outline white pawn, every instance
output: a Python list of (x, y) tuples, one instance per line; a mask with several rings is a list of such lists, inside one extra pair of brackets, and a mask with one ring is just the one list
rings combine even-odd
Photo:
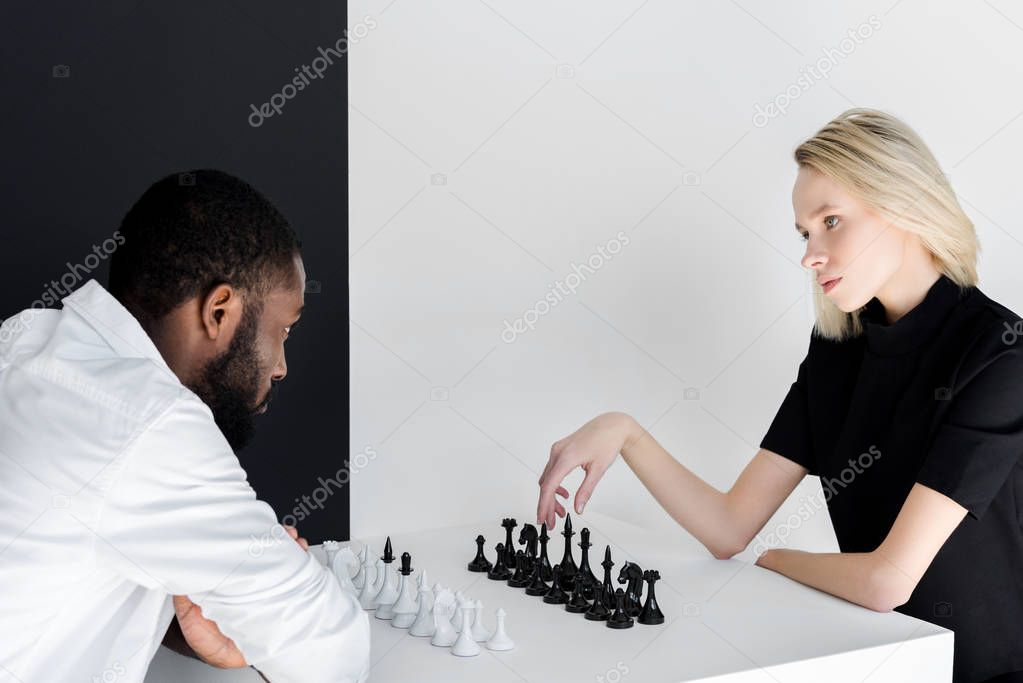
[(371, 610), (375, 608), (374, 599), (378, 591), (375, 587), (377, 583), (377, 578), (381, 578), (383, 574), (383, 561), (378, 558), (372, 582), (368, 574), (359, 595), (359, 601), (364, 610)]
[(409, 629), (409, 634), (413, 636), (418, 636), (422, 637), (431, 636), (435, 633), (436, 625), (431, 611), (433, 606), (430, 587), (419, 587), (419, 605), (415, 620)]
[(453, 646), (451, 651), (453, 655), (465, 657), (478, 655), (481, 651), (480, 647), (473, 638), (471, 634), (472, 629), (470, 623), (473, 607), (467, 603), (460, 608), (462, 619), (462, 627), (457, 639)]
[(496, 612), (497, 627), (493, 636), (487, 641), (486, 646), (489, 650), (499, 651), (510, 650), (514, 648), (514, 643), (508, 636), (505, 630), (505, 621), (506, 613), (503, 608), (498, 608)]
[(368, 571), (371, 567), (369, 564), (369, 545), (364, 546), (359, 558), (359, 567), (357, 573), (352, 579), (353, 585), (360, 590), (363, 588)]
[(399, 595), (393, 606), (384, 609), (385, 615), (388, 611), (392, 614), (391, 625), (396, 628), (409, 628), (415, 620), (417, 610), (413, 594), (413, 582), (409, 576), (401, 573), (399, 587)]
[(454, 603), (454, 598), (449, 589), (444, 589), (435, 600), (433, 611), (435, 630), (431, 640), (432, 645), (443, 647), (449, 647), (454, 644), (457, 638), (457, 634), (450, 621), (450, 617)]
[(389, 619), (392, 615), (385, 609), (382, 613), (380, 609), (392, 605), (397, 600), (398, 594), (398, 588), (395, 581), (392, 578), (394, 571), (390, 563), (384, 563), (384, 574), (381, 589), (374, 598), (374, 602), (377, 612), (376, 617), (383, 619)]
[(474, 612), (474, 616), (471, 628), (471, 635), (476, 642), (486, 642), (492, 635), (483, 623), (483, 602), (478, 600), (472, 605)]
[(464, 594), (460, 589), (455, 592), (455, 602), (456, 606), (452, 616), (452, 625), (456, 632), (460, 632), (462, 624), (461, 617), (461, 608), (467, 599)]
[(417, 580), (417, 585), (414, 594), (414, 599), (416, 604), (416, 608), (418, 609), (421, 590), (424, 586), (429, 592), (429, 586), (426, 569), (423, 569)]

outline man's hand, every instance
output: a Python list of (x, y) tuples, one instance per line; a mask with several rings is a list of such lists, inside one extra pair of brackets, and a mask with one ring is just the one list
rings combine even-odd
[[(241, 668), (247, 666), (244, 657), (233, 641), (222, 633), (215, 622), (204, 617), (200, 607), (184, 595), (174, 595), (173, 600), (177, 620), (186, 643), (200, 659), (210, 665), (219, 668)], [(299, 536), (296, 527), (283, 525), (289, 536), (308, 552), (308, 543), (306, 539)]]
[(222, 634), (215, 622), (202, 616), (201, 608), (184, 595), (174, 595), (173, 600), (177, 620), (187, 644), (200, 659), (210, 665), (219, 668), (239, 668), (248, 666), (243, 655), (231, 639)]

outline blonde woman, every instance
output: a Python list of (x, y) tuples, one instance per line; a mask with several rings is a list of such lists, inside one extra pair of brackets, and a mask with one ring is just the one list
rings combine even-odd
[(817, 320), (795, 379), (753, 458), (726, 493), (713, 488), (673, 458), (634, 419), (623, 413), (602, 414), (554, 444), (540, 483), (537, 523), (565, 515), (563, 478), (578, 466), (587, 473), (575, 496), (575, 511), (581, 512), (600, 478), (619, 454), (663, 508), (718, 559), (742, 552), (806, 474), (820, 476), (841, 553), (812, 553), (782, 548), (764, 551), (755, 564), (873, 610), (902, 612), (954, 630), (954, 683), (1023, 681), (1023, 321), (977, 288), (975, 231), (931, 152), (908, 125), (876, 109), (852, 109), (841, 114), (795, 150), (798, 172), (792, 195), (797, 230), (807, 242), (802, 264), (812, 275)]

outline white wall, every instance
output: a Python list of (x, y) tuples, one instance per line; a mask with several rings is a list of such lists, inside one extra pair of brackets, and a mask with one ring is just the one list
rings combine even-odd
[[(981, 289), (1014, 310), (1023, 310), (1020, 178), (1017, 166), (1023, 133), (1023, 8), (1006, 0), (971, 2), (909, 0), (853, 3), (668, 1), (352, 0), (348, 24), (375, 24), (350, 52), (352, 453), (375, 452), (353, 476), (352, 529), (355, 537), (450, 524), (491, 515), (530, 521), (550, 444), (601, 411), (617, 409), (633, 413), (684, 464), (719, 489), (727, 489), (756, 450), (805, 353), (813, 315), (790, 203), (794, 146), (851, 105), (892, 111), (918, 130), (941, 161), (982, 239)], [(679, 530), (619, 459), (598, 488), (590, 507), (646, 525)], [(501, 340), (505, 321), (517, 320), (594, 253), (600, 267), (511, 344)], [(790, 545), (810, 550), (837, 550), (828, 515), (821, 511), (795, 529)], [(768, 525), (773, 529), (821, 486), (808, 477)], [(791, 88), (794, 94), (782, 116), (754, 121), (754, 113)], [(606, 260), (597, 253), (622, 231), (630, 243)], [(824, 58), (827, 79), (805, 72)], [(688, 386), (697, 389), (698, 400), (683, 400)]]

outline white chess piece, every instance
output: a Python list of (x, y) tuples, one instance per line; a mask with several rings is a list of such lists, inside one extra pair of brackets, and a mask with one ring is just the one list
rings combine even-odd
[(423, 569), (417, 580), (417, 585), (414, 591), (414, 598), (417, 610), (418, 608), (421, 591), (419, 590), (425, 586), (429, 592), (429, 586), (426, 569)]
[(353, 584), (357, 589), (362, 590), (366, 577), (371, 566), (369, 563), (369, 558), (370, 554), (368, 545), (365, 545), (359, 556), (359, 567), (357, 573), (352, 579)]
[(462, 619), (462, 627), (457, 639), (452, 647), (451, 651), (453, 655), (464, 657), (480, 655), (481, 650), (478, 644), (473, 638), (471, 634), (472, 629), (470, 623), (473, 607), (468, 602), (460, 608)]
[(461, 618), (461, 608), (466, 600), (464, 593), (460, 590), (455, 591), (455, 592), (455, 609), (452, 615), (452, 625), (456, 632), (460, 632), (462, 623)]
[(419, 605), (415, 620), (409, 629), (409, 635), (424, 637), (433, 635), (436, 630), (436, 625), (432, 613), (433, 602), (431, 589), (428, 587), (419, 587)]
[(409, 575), (400, 575), (399, 595), (393, 606), (380, 608), (386, 613), (391, 612), (391, 626), (398, 628), (409, 628), (416, 619), (417, 608), (412, 594), (414, 583)]
[(510, 650), (514, 648), (514, 643), (508, 636), (505, 630), (505, 621), (506, 613), (503, 608), (498, 608), (496, 612), (497, 627), (493, 636), (487, 641), (486, 646), (489, 650), (499, 651)]
[(451, 623), (451, 615), (454, 605), (454, 597), (449, 589), (444, 589), (436, 597), (432, 614), (434, 621), (435, 630), (431, 640), (432, 645), (443, 647), (449, 647), (454, 644), (457, 638), (457, 634)]
[(471, 628), (471, 635), (476, 642), (486, 642), (492, 635), (483, 623), (483, 605), (482, 601), (478, 600), (471, 604), (474, 611), (474, 616)]
[(385, 609), (383, 613), (379, 612), (383, 606), (391, 606), (397, 600), (398, 594), (397, 582), (392, 578), (395, 574), (394, 570), (392, 566), (393, 563), (384, 563), (382, 585), (379, 591), (374, 598), (374, 605), (376, 606), (377, 618), (388, 619), (392, 616)]
[(326, 558), (325, 565), (327, 568), (331, 568), (335, 556), (340, 548), (340, 542), (333, 540), (325, 540), (322, 545)]
[(330, 570), (338, 582), (342, 589), (354, 596), (358, 596), (359, 592), (351, 581), (351, 576), (349, 566), (346, 560), (346, 556), (342, 550), (334, 554)]
[(376, 563), (376, 567), (373, 574), (373, 580), (371, 580), (368, 574), (359, 595), (359, 601), (364, 610), (369, 610), (375, 609), (374, 598), (378, 591), (375, 587), (377, 582), (377, 578), (382, 577), (383, 571), (383, 561), (379, 558)]

